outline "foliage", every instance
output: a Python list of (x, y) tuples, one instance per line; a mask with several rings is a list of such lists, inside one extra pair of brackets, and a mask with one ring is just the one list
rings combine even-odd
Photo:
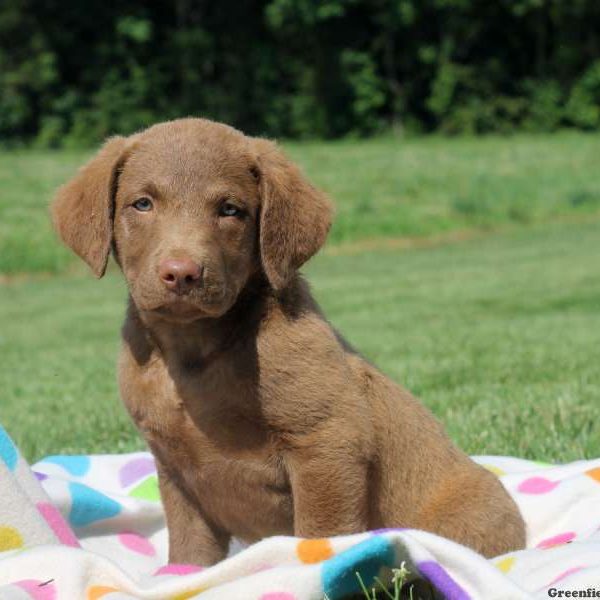
[[(405, 562), (403, 561), (400, 568), (396, 568), (392, 569), (392, 576), (389, 585), (383, 581), (377, 575), (373, 579), (371, 589), (368, 588), (359, 571), (355, 573), (365, 600), (380, 600), (384, 599), (395, 600), (400, 600), (407, 597), (407, 595), (403, 589), (408, 580), (411, 573), (405, 566)], [(414, 584), (408, 589), (408, 600), (416, 600), (414, 594)], [(326, 596), (324, 600), (329, 600)]]
[(90, 144), (113, 132), (128, 133), (157, 120), (190, 114), (204, 115), (239, 126), (250, 133), (292, 137), (330, 137), (371, 134), (385, 128), (463, 133), (506, 132), (519, 128), (548, 131), (565, 126), (598, 130), (600, 123), (600, 4), (595, 0), (497, 0), (491, 3), (474, 0), (261, 0), (210, 2), (203, 0), (123, 1), (117, 5), (99, 0), (76, 4), (50, 0), (5, 0), (0, 5), (0, 139), (11, 144), (34, 141), (41, 147)]

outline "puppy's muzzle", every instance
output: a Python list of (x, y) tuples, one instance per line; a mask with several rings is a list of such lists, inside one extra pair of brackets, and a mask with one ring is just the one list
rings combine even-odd
[(201, 286), (203, 277), (204, 267), (200, 265), (188, 258), (182, 258), (178, 259), (167, 259), (162, 261), (159, 266), (158, 275), (160, 279), (167, 289), (179, 295), (184, 295), (190, 293), (193, 289)]

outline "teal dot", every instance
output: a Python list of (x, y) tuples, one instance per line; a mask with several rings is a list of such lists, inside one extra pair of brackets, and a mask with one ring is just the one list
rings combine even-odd
[(74, 482), (69, 482), (69, 490), (72, 498), (71, 507), (69, 515), (69, 522), (75, 527), (85, 526), (97, 521), (110, 518), (118, 515), (121, 511), (121, 504), (101, 493), (83, 484)]
[(46, 457), (41, 461), (43, 462), (55, 464), (60, 466), (73, 476), (82, 476), (86, 474), (90, 467), (91, 462), (89, 456), (83, 455), (63, 456), (65, 455), (55, 455)]
[(362, 592), (355, 572), (359, 572), (362, 579), (367, 587), (371, 587), (375, 578), (379, 573), (382, 567), (393, 567), (395, 559), (395, 551), (391, 541), (382, 536), (374, 536), (354, 546), (324, 562), (322, 568), (322, 579), (324, 591), (331, 600), (335, 600), (351, 594)]
[(18, 452), (14, 444), (2, 426), (0, 426), (0, 456), (10, 471), (14, 471), (18, 460)]

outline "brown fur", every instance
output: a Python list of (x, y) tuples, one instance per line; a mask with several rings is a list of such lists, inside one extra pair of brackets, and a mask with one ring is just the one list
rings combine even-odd
[[(186, 119), (158, 125), (128, 138), (113, 138), (72, 181), (60, 190), (53, 205), (54, 220), (62, 238), (101, 276), (111, 247), (128, 283), (130, 295), (118, 371), (122, 398), (156, 458), (169, 531), (171, 561), (213, 564), (224, 557), (231, 535), (252, 542), (277, 533), (319, 538), (385, 527), (412, 527), (439, 533), (491, 556), (524, 547), (525, 529), (519, 511), (496, 477), (470, 460), (450, 442), (437, 420), (415, 399), (361, 358), (328, 324), (296, 270), (324, 244), (333, 211), (326, 197), (310, 185), (272, 142), (248, 137), (229, 127), (199, 119)], [(157, 275), (162, 260), (190, 259), (204, 268), (201, 280), (182, 295), (166, 287)], [(225, 200), (244, 209), (242, 216), (222, 216), (220, 207)], [(152, 210), (142, 213), (131, 205), (142, 196), (154, 201)]]

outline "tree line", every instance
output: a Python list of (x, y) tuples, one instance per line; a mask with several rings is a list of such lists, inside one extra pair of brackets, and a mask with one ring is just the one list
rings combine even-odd
[(507, 132), (514, 130), (548, 131), (563, 127), (596, 130), (600, 129), (600, 1), (592, 0), (190, 0), (122, 1), (4, 0), (0, 4), (0, 141), (6, 144), (32, 143), (44, 147), (86, 145), (113, 133), (129, 133), (156, 121), (188, 115), (201, 115), (224, 121), (251, 133), (294, 138), (361, 136), (387, 131), (466, 133)]

